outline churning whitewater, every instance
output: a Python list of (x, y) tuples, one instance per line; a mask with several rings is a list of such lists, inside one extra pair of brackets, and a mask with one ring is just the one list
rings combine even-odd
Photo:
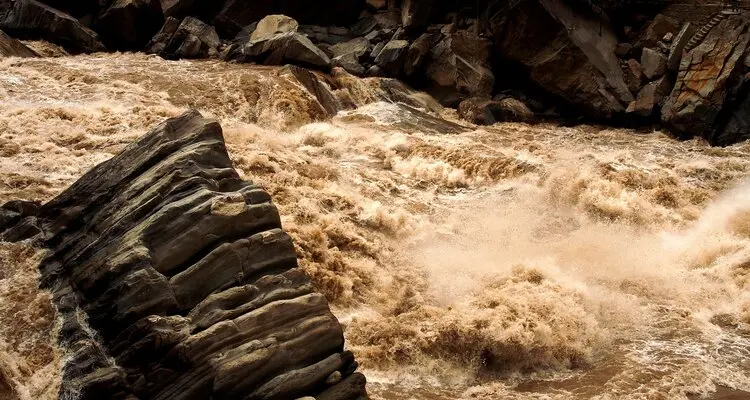
[[(347, 93), (336, 93), (359, 107), (328, 120), (311, 95), (277, 69), (215, 62), (171, 62), (138, 53), (57, 58), (0, 60), (0, 203), (12, 199), (48, 201), (93, 166), (111, 157), (158, 122), (192, 107), (221, 122), (236, 169), (272, 194), (287, 231), (294, 238), (301, 265), (328, 300), (345, 328), (347, 347), (354, 352), (368, 378), (368, 392), (376, 399), (590, 399), (652, 399), (743, 398), (750, 389), (750, 180), (750, 143), (716, 149), (699, 140), (679, 142), (659, 132), (639, 133), (630, 130), (507, 123), (479, 129), (456, 121), (452, 110), (437, 111), (441, 123), (402, 105), (379, 101), (376, 85), (350, 77)], [(64, 355), (56, 346), (56, 319), (49, 294), (37, 289), (39, 253), (22, 244), (0, 243), (0, 382), (26, 399), (56, 399)], [(428, 107), (437, 108), (426, 95), (413, 94)]]

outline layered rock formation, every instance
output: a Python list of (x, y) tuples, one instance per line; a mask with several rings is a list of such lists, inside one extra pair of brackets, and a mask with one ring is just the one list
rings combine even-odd
[(0, 230), (5, 240), (33, 237), (50, 249), (41, 266), (42, 286), (51, 290), (62, 321), (60, 344), (68, 350), (60, 398), (105, 399), (292, 399), (307, 396), (323, 399), (356, 399), (365, 396), (363, 378), (351, 353), (343, 350), (343, 332), (322, 295), (315, 293), (306, 275), (298, 269), (292, 240), (281, 228), (279, 215), (268, 194), (251, 183), (240, 179), (227, 154), (219, 124), (192, 111), (161, 124), (112, 159), (95, 167), (67, 190), (43, 206), (20, 202), (0, 207)]

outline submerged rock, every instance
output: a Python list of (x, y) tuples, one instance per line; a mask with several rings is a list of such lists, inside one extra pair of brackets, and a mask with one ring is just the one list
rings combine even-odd
[[(353, 354), (343, 351), (343, 332), (322, 295), (315, 293), (308, 278), (298, 267), (292, 239), (282, 230), (278, 213), (267, 192), (238, 176), (227, 153), (219, 124), (192, 111), (161, 124), (113, 158), (97, 166), (58, 196), (34, 212), (40, 237), (49, 249), (48, 257), (40, 264), (42, 286), (50, 290), (61, 319), (60, 342), (66, 353), (60, 398), (103, 399), (139, 398), (144, 399), (291, 399), (306, 396), (318, 398), (354, 399), (364, 396), (365, 378), (357, 374)], [(0, 213), (17, 221), (24, 212), (3, 206)], [(7, 225), (19, 226), (5, 217), (0, 230), (8, 233)], [(340, 373), (341, 381), (330, 379)]]
[(76, 53), (86, 53), (102, 51), (106, 50), (97, 33), (83, 25), (78, 20), (71, 16), (35, 0), (16, 0), (11, 8), (5, 12), (4, 18), (0, 9), (0, 28), (15, 36), (36, 39), (43, 39), (63, 46), (66, 50)]

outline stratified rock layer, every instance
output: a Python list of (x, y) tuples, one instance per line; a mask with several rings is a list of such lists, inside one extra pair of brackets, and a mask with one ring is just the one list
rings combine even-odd
[(281, 228), (280, 217), (267, 192), (238, 176), (227, 154), (220, 125), (194, 111), (164, 122), (114, 158), (94, 168), (60, 195), (37, 210), (26, 212), (18, 206), (3, 208), (7, 220), (0, 228), (6, 231), (13, 221), (34, 221), (43, 232), (36, 236), (51, 250), (40, 266), (43, 286), (50, 289), (63, 322), (59, 339), (68, 352), (60, 398), (109, 399), (285, 399), (319, 395), (334, 399), (354, 399), (364, 395), (364, 377), (354, 373), (357, 365), (351, 353), (343, 351), (343, 332), (323, 296), (314, 292), (306, 275), (298, 268), (292, 240)]

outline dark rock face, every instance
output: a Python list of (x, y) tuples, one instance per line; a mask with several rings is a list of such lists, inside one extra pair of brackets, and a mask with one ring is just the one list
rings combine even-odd
[(292, 239), (281, 228), (279, 215), (268, 194), (254, 184), (241, 180), (227, 155), (220, 126), (194, 111), (164, 122), (109, 161), (98, 165), (63, 193), (39, 209), (24, 206), (0, 208), (0, 231), (33, 213), (50, 253), (40, 266), (43, 286), (50, 289), (63, 322), (59, 339), (70, 355), (66, 361), (60, 398), (103, 399), (291, 399), (307, 396), (338, 399), (354, 399), (364, 396), (364, 377), (354, 373), (357, 366), (351, 353), (343, 351), (343, 332), (323, 296), (314, 292), (307, 276), (298, 269)]
[(69, 51), (76, 53), (94, 52), (107, 50), (100, 41), (98, 34), (86, 27), (77, 20), (69, 15), (35, 0), (16, 0), (12, 7), (8, 10), (0, 21), (0, 28), (17, 37), (41, 38), (60, 45)]
[(732, 86), (739, 80), (743, 80), (743, 57), (747, 50), (750, 42), (750, 24), (739, 18), (730, 18), (723, 21), (711, 31), (701, 44), (683, 56), (676, 84), (662, 110), (662, 120), (676, 132), (686, 136), (703, 136), (716, 145), (715, 137), (721, 137), (723, 145), (734, 142), (731, 136), (723, 134), (720, 130), (718, 118), (724, 108)]
[(663, 76), (667, 69), (667, 58), (658, 51), (650, 48), (644, 48), (642, 54), (641, 63), (643, 74), (650, 80)]
[(401, 6), (402, 25), (408, 29), (423, 28), (428, 25), (431, 16), (432, 4), (433, 0), (403, 0)]
[(506, 58), (520, 63), (529, 69), (531, 80), (548, 92), (560, 97), (588, 114), (606, 118), (622, 111), (634, 99), (625, 82), (620, 64), (614, 54), (618, 41), (610, 27), (591, 16), (576, 12), (560, 0), (541, 0), (537, 2), (523, 2), (495, 26), (496, 50)]
[(391, 40), (383, 46), (375, 57), (375, 64), (379, 66), (384, 71), (391, 76), (399, 76), (403, 68), (407, 50), (409, 46), (409, 42), (405, 40)]
[(177, 19), (169, 17), (160, 31), (156, 34), (147, 47), (147, 51), (169, 59), (214, 57), (218, 55), (218, 48), (221, 43), (219, 38), (214, 28), (195, 18), (187, 17), (180, 23)]
[(38, 57), (39, 55), (19, 41), (10, 37), (1, 30), (0, 31), (0, 57)]
[(460, 31), (452, 33), (448, 33), (430, 49), (429, 59), (425, 64), (428, 86), (428, 92), (444, 105), (449, 106), (457, 106), (460, 101), (472, 97), (485, 97), (490, 95), (495, 81), (494, 76), (489, 67), (490, 42), (469, 31)]
[(139, 50), (143, 48), (160, 28), (164, 21), (164, 17), (160, 0), (116, 0), (110, 7), (99, 19), (95, 28), (109, 48), (124, 50)]

